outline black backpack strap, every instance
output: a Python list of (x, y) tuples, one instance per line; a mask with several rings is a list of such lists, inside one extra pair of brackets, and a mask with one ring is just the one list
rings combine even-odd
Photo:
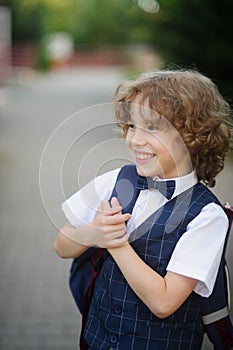
[(122, 207), (122, 212), (125, 213), (132, 213), (133, 208), (135, 204), (140, 191), (140, 190), (136, 188), (135, 184), (137, 183), (138, 174), (136, 170), (136, 166), (134, 165), (125, 165), (120, 171), (119, 173), (113, 190), (110, 199), (113, 197), (117, 197)]

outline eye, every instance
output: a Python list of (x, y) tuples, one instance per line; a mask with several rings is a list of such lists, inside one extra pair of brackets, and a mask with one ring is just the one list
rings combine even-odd
[(127, 125), (129, 129), (134, 130), (135, 128), (135, 124), (131, 122), (128, 122)]
[(147, 126), (147, 129), (151, 132), (157, 131), (158, 129), (159, 128), (155, 125), (151, 124)]

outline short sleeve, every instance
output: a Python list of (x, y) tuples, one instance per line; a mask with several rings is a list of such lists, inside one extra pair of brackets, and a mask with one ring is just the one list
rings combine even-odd
[(189, 277), (196, 279), (199, 281), (194, 291), (198, 294), (204, 297), (208, 297), (212, 293), (217, 275), (218, 270), (223, 251), (228, 225), (228, 219), (222, 208), (218, 205), (214, 203), (210, 203), (202, 209), (199, 215), (190, 222), (185, 233), (182, 236), (178, 242), (173, 252), (172, 256), (166, 270)]
[(73, 226), (78, 227), (84, 224), (90, 223), (94, 218), (102, 200), (109, 198), (111, 194), (116, 181), (116, 179), (120, 169), (116, 169), (106, 173), (97, 177), (86, 185), (81, 189), (75, 193), (62, 204), (62, 209), (65, 215), (68, 220)]

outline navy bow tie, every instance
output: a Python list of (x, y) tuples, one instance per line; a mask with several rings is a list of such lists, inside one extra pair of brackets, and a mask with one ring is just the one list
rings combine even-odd
[(175, 190), (175, 181), (173, 180), (169, 180), (163, 181), (153, 180), (152, 178), (140, 176), (138, 178), (137, 189), (142, 190), (148, 189), (151, 188), (158, 189), (162, 195), (164, 195), (167, 199), (171, 199), (173, 194)]

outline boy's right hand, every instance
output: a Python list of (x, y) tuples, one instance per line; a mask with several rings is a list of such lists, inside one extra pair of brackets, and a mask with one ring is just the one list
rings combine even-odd
[(122, 214), (122, 208), (119, 203), (117, 198), (113, 197), (111, 201), (111, 205), (107, 200), (102, 201), (101, 205), (95, 218), (90, 224), (84, 226), (79, 235), (79, 243), (83, 245), (91, 246), (95, 246), (103, 248), (112, 248), (121, 246), (127, 243), (129, 236), (126, 232), (126, 227), (125, 223), (131, 218), (131, 214)]

